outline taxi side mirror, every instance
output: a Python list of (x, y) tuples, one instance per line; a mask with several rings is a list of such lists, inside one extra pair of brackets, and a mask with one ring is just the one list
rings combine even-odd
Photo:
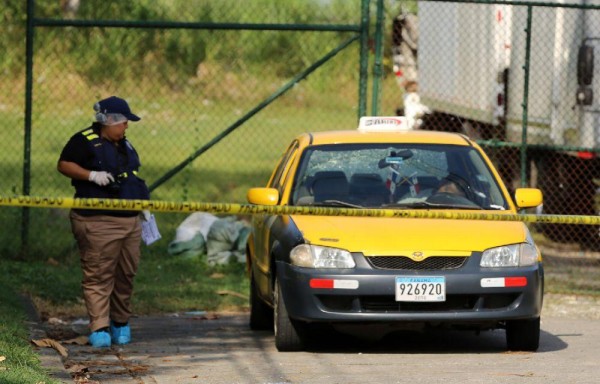
[(515, 192), (515, 201), (518, 207), (521, 208), (535, 207), (543, 203), (543, 196), (541, 190), (534, 188), (518, 188)]
[(279, 201), (279, 190), (272, 188), (250, 188), (247, 193), (247, 199), (250, 204), (261, 205), (276, 205)]

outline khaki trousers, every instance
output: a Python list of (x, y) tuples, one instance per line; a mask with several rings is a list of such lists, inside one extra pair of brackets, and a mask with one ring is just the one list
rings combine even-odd
[(90, 321), (89, 327), (92, 332), (110, 325), (110, 320), (123, 323), (127, 322), (131, 316), (130, 300), (133, 289), (133, 281), (136, 274), (140, 258), (141, 228), (140, 215), (132, 217), (117, 217), (104, 215), (90, 216), (82, 216), (72, 211), (70, 215), (72, 231), (78, 244), (83, 275), (82, 284), (83, 294)]

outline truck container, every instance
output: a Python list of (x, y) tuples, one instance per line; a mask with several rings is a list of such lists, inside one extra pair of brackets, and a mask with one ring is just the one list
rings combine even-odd
[[(419, 1), (418, 6), (418, 87), (421, 101), (432, 112), (423, 119), (422, 129), (458, 131), (480, 140), (496, 139), (507, 144), (490, 149), (505, 182), (513, 188), (520, 186), (524, 173), (530, 185), (540, 187), (544, 193), (543, 213), (587, 215), (598, 214), (597, 199), (598, 187), (593, 180), (600, 177), (600, 161), (596, 149), (600, 144), (600, 63), (595, 63), (595, 57), (600, 56), (600, 9), (549, 6), (549, 2), (532, 2), (531, 15), (525, 5), (449, 3)], [(560, 226), (544, 225), (543, 230), (552, 240), (578, 243), (596, 248), (600, 243), (600, 236), (597, 226)], [(521, 172), (520, 146), (524, 139), (527, 144), (526, 173)], [(599, 1), (568, 1), (569, 5), (600, 5)], [(528, 50), (527, 27), (530, 19), (531, 31)]]

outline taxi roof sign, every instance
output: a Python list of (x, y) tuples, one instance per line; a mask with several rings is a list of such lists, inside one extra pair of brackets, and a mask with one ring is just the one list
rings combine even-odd
[(360, 118), (358, 130), (366, 132), (385, 132), (402, 131), (406, 131), (410, 130), (406, 117), (402, 116), (391, 116), (387, 117), (383, 116), (364, 116)]

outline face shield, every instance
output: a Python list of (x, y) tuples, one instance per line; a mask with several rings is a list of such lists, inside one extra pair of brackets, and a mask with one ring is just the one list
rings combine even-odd
[(115, 113), (107, 113), (109, 114), (104, 114), (105, 118), (105, 122), (100, 122), (104, 125), (109, 126), (115, 125), (126, 122), (128, 121), (127, 116), (126, 118), (123, 114)]
[(125, 122), (129, 120), (124, 114), (118, 113), (102, 112), (100, 104), (96, 103), (94, 106), (94, 110), (96, 111), (95, 117), (95, 121), (103, 125), (108, 126), (116, 125)]

